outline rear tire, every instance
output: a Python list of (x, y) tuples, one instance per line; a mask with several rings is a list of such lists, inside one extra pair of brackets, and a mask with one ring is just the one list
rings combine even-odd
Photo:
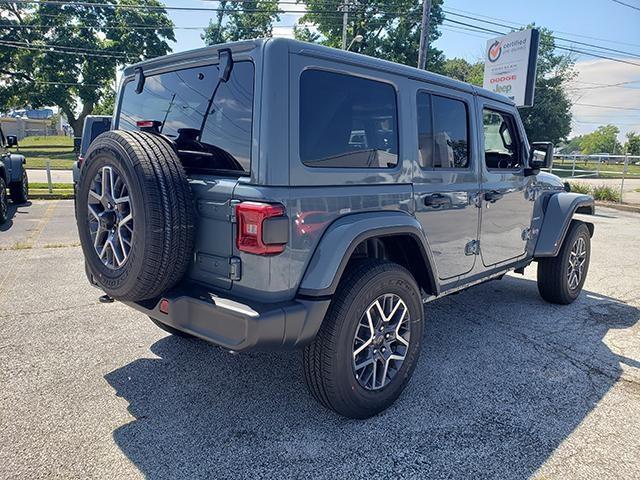
[(148, 133), (120, 131), (111, 131), (102, 134), (93, 141), (84, 162), (77, 193), (77, 222), (81, 244), (88, 268), (97, 284), (110, 296), (119, 300), (138, 301), (157, 297), (172, 287), (182, 278), (192, 259), (194, 239), (194, 208), (187, 177), (176, 153), (164, 139)]
[(23, 170), (21, 180), (10, 184), (10, 192), (12, 201), (17, 204), (25, 204), (28, 200), (29, 185), (28, 178), (26, 170)]
[[(418, 287), (412, 275), (402, 266), (386, 261), (365, 261), (355, 265), (346, 272), (339, 285), (328, 312), (314, 341), (305, 348), (303, 355), (305, 379), (311, 393), (323, 405), (346, 417), (362, 419), (373, 416), (387, 408), (399, 397), (414, 371), (421, 348), (423, 329), (423, 308)], [(390, 303), (383, 301), (382, 309), (389, 318), (374, 314), (378, 308), (375, 304), (380, 298), (389, 299)], [(394, 329), (403, 342), (387, 343), (385, 339), (389, 333), (395, 339)], [(401, 299), (395, 303), (399, 307), (394, 310), (394, 299)], [(390, 357), (404, 357), (401, 361)]]
[(8, 218), (8, 202), (7, 189), (5, 181), (1, 176), (0, 179), (0, 225), (6, 222)]
[(572, 221), (560, 251), (556, 257), (539, 259), (537, 271), (537, 283), (539, 292), (543, 299), (551, 303), (564, 305), (572, 303), (579, 295), (583, 287), (588, 271), (590, 256), (590, 231), (584, 223), (577, 221)]

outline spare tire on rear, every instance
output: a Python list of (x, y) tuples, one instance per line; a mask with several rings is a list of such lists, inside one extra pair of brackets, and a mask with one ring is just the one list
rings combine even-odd
[(175, 285), (185, 274), (193, 255), (194, 231), (194, 206), (187, 178), (176, 152), (165, 139), (146, 132), (110, 131), (99, 136), (93, 141), (83, 164), (77, 195), (77, 224), (82, 248), (89, 273), (106, 293), (119, 300), (138, 301), (157, 297)]

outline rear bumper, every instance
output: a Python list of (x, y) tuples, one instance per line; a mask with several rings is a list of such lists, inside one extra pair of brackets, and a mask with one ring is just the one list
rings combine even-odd
[(124, 302), (124, 303), (158, 321), (184, 332), (191, 334), (233, 351), (244, 351), (252, 349), (293, 349), (301, 347), (313, 340), (327, 311), (330, 300), (321, 300), (317, 301), (297, 299), (289, 302), (273, 304), (251, 303), (230, 298), (193, 285), (188, 285), (172, 291), (163, 296), (169, 301), (168, 314), (162, 313), (159, 308), (161, 299), (142, 302)]

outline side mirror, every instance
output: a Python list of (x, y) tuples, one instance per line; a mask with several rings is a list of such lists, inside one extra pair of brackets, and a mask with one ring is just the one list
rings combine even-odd
[(82, 139), (81, 137), (74, 137), (73, 141), (73, 145), (74, 153), (78, 154), (79, 153), (81, 149), (81, 145)]
[(17, 147), (18, 145), (18, 140), (17, 136), (13, 135), (7, 135), (6, 138), (7, 143), (7, 147)]
[(543, 168), (547, 168), (551, 165), (553, 157), (553, 144), (550, 142), (532, 142), (530, 148), (529, 169), (537, 172), (538, 171)]
[(229, 80), (232, 68), (233, 68), (233, 60), (231, 50), (227, 49), (223, 49), (218, 52), (219, 62), (218, 66), (219, 72), (219, 77), (220, 81), (225, 83)]

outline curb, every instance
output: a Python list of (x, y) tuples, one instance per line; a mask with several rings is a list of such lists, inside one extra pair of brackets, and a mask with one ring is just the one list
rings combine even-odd
[(68, 194), (64, 193), (51, 193), (53, 194), (45, 193), (29, 193), (29, 199), (40, 200), (71, 200), (75, 197), (72, 193)]
[(600, 201), (596, 201), (596, 206), (609, 208), (621, 211), (636, 213), (640, 213), (640, 205), (635, 205), (616, 203), (606, 202)]

